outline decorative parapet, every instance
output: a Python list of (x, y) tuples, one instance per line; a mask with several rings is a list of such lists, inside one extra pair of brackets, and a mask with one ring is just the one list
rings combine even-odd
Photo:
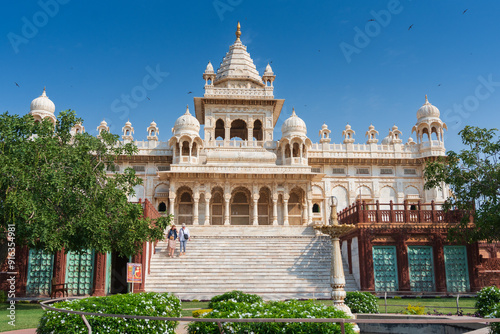
[(241, 98), (256, 97), (270, 99), (274, 99), (273, 87), (255, 88), (217, 88), (211, 85), (205, 85), (205, 92), (204, 97), (213, 97), (236, 98)]

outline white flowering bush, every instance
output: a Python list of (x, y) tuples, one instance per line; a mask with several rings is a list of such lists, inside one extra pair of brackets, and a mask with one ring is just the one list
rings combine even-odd
[(262, 298), (260, 296), (253, 294), (247, 294), (241, 291), (237, 290), (232, 290), (234, 291), (227, 292), (223, 294), (212, 297), (208, 305), (208, 308), (215, 309), (215, 304), (222, 301), (232, 300), (238, 302), (242, 302), (251, 304), (259, 302), (262, 302)]
[(500, 304), (500, 289), (494, 286), (485, 287), (480, 290), (477, 294), (476, 299), (476, 305), (475, 305), (477, 309), (479, 314), (484, 317), (492, 313), (493, 309), (496, 305)]
[[(499, 303), (495, 305), (492, 310), (492, 313), (485, 317), (488, 318), (500, 318), (500, 303)], [(491, 323), (490, 328), (490, 333), (495, 334), (500, 334), (500, 323)]]
[[(94, 313), (119, 314), (164, 317), (181, 317), (181, 304), (179, 299), (171, 294), (163, 293), (139, 293), (137, 294), (121, 294), (103, 297), (92, 297), (56, 303), (53, 307), (70, 310)], [(126, 319), (110, 317), (86, 316), (92, 328), (92, 333), (174, 333), (178, 323), (173, 321), (156, 321), (144, 319)], [(37, 332), (41, 334), (50, 333), (89, 333), (80, 315), (71, 314), (47, 310), (43, 314)]]
[[(226, 300), (215, 303), (215, 309), (208, 313), (203, 314), (202, 318), (234, 318), (238, 319), (245, 318), (349, 318), (345, 313), (333, 307), (315, 303), (311, 301), (299, 301), (295, 300), (287, 301), (280, 301), (265, 303), (261, 301), (254, 303), (250, 303), (238, 302), (234, 300)], [(223, 323), (222, 325), (225, 333), (262, 333), (271, 334), (276, 333), (295, 334), (320, 333), (324, 334), (341, 333), (340, 325), (335, 323), (286, 323), (271, 322), (267, 323)], [(220, 333), (217, 323), (194, 322), (188, 325), (188, 333), (193, 334), (216, 334)], [(345, 333), (354, 334), (353, 325), (345, 323)]]
[(350, 308), (352, 313), (379, 313), (379, 308), (377, 300), (377, 297), (368, 292), (352, 291), (354, 292), (346, 292), (346, 297), (344, 301), (346, 305)]

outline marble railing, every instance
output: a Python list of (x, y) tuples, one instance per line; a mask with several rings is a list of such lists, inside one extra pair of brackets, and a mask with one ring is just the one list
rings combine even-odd
[(214, 86), (206, 85), (205, 88), (205, 92), (204, 97), (213, 96), (225, 96), (229, 97), (236, 96), (250, 96), (255, 97), (270, 98), (270, 99), (274, 98), (273, 91), (272, 87), (260, 88), (215, 88)]

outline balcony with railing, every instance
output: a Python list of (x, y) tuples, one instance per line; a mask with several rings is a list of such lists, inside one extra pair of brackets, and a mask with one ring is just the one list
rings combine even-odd
[(341, 224), (376, 223), (374, 224), (403, 224), (410, 223), (419, 224), (427, 223), (440, 224), (459, 223), (466, 212), (459, 210), (451, 210), (447, 212), (443, 211), (441, 205), (435, 203), (432, 200), (431, 203), (411, 202), (406, 200), (402, 203), (395, 203), (391, 202), (382, 204), (378, 200), (374, 203), (361, 202), (359, 200), (338, 213), (338, 219)]

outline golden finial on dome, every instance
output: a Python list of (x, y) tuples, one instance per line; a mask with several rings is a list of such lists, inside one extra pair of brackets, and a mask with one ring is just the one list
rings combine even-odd
[(237, 38), (236, 41), (240, 41), (241, 32), (240, 27), (241, 29), (240, 23), (238, 20), (237, 29), (236, 33), (235, 33)]
[(428, 101), (427, 94), (425, 96), (425, 103), (430, 103)]

